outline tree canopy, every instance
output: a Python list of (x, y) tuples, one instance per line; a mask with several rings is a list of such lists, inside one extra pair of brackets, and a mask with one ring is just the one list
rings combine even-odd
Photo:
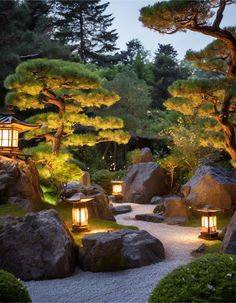
[[(92, 146), (99, 142), (110, 141), (115, 141), (119, 143), (126, 143), (129, 139), (129, 135), (121, 130), (123, 126), (123, 122), (120, 118), (112, 117), (104, 117), (94, 116), (89, 108), (99, 108), (102, 106), (110, 106), (119, 100), (119, 96), (106, 90), (101, 87), (101, 81), (96, 72), (92, 72), (85, 65), (61, 60), (39, 59), (34, 59), (20, 64), (16, 69), (15, 74), (9, 75), (5, 81), (5, 87), (10, 90), (6, 97), (6, 103), (17, 106), (21, 110), (36, 109), (38, 112), (27, 120), (32, 123), (42, 124), (41, 128), (28, 133), (26, 138), (45, 138), (47, 143), (42, 143), (32, 150), (36, 158), (46, 167), (55, 170), (56, 166), (61, 167), (58, 163), (61, 157), (66, 158), (65, 163), (72, 162), (72, 157), (68, 156), (68, 148), (86, 145)], [(82, 134), (76, 133), (76, 128), (80, 125), (89, 127), (90, 133)], [(52, 155), (49, 157), (50, 149)]]

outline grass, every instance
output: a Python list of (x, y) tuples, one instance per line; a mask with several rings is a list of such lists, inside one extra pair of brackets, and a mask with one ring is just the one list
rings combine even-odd
[[(75, 241), (76, 245), (81, 245), (81, 239), (87, 234), (98, 232), (114, 231), (126, 228), (133, 229), (139, 229), (134, 226), (127, 226), (118, 224), (113, 221), (104, 220), (96, 218), (89, 219), (89, 227), (90, 231), (88, 232), (74, 233), (70, 232)], [(54, 209), (58, 212), (60, 217), (65, 223), (69, 230), (71, 231), (72, 221), (72, 215), (71, 217), (72, 209), (71, 211), (72, 206), (68, 204), (64, 204), (56, 206), (45, 203), (41, 204), (41, 209)], [(0, 205), (0, 216), (10, 215), (19, 217), (25, 215), (26, 211), (19, 206), (7, 204), (2, 204), (4, 205)]]

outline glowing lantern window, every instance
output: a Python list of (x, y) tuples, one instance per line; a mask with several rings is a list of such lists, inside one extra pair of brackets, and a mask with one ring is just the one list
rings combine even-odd
[(201, 232), (198, 238), (209, 239), (207, 240), (216, 239), (218, 235), (217, 228), (217, 221), (216, 212), (218, 212), (222, 210), (211, 206), (207, 205), (203, 207), (196, 210), (202, 213), (201, 222)]
[(5, 113), (7, 114), (2, 114), (2, 116), (0, 119), (0, 154), (20, 154), (20, 151), (18, 147), (18, 140), (19, 134), (30, 130), (36, 129), (41, 127), (41, 125), (35, 125), (27, 123), (23, 121), (21, 121), (15, 117), (14, 117), (12, 113)]
[(72, 197), (65, 200), (67, 202), (69, 202), (73, 204), (72, 213), (72, 232), (79, 232), (84, 231), (88, 229), (88, 215), (87, 202), (92, 200), (94, 198), (89, 196), (84, 196), (79, 193), (75, 194)]
[(123, 185), (123, 181), (112, 181), (112, 195), (117, 196), (121, 196), (123, 195), (123, 191), (122, 187)]

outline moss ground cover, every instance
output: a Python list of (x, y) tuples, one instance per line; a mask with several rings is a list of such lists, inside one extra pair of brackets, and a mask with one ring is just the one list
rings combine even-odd
[(149, 300), (150, 303), (165, 302), (169, 303), (174, 302), (236, 302), (236, 255), (220, 254), (209, 254), (205, 256), (195, 260), (185, 266), (181, 266), (173, 271), (160, 281), (153, 291)]

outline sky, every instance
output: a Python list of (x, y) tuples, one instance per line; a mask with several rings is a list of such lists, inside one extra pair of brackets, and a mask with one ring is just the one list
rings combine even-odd
[[(146, 50), (150, 50), (153, 55), (158, 47), (158, 43), (165, 44), (172, 44), (177, 51), (179, 59), (183, 59), (185, 54), (188, 49), (192, 49), (197, 51), (203, 48), (214, 39), (202, 34), (188, 31), (187, 33), (178, 33), (170, 35), (162, 35), (154, 31), (144, 27), (139, 20), (139, 12), (142, 7), (156, 3), (156, 0), (102, 0), (102, 2), (110, 2), (110, 3), (105, 13), (112, 13), (113, 17), (115, 17), (112, 28), (117, 29), (119, 36), (117, 46), (122, 50), (126, 49), (126, 43), (132, 39), (137, 38), (140, 40)], [(223, 25), (226, 26), (231, 25), (236, 25), (236, 3), (227, 7), (224, 14)]]

